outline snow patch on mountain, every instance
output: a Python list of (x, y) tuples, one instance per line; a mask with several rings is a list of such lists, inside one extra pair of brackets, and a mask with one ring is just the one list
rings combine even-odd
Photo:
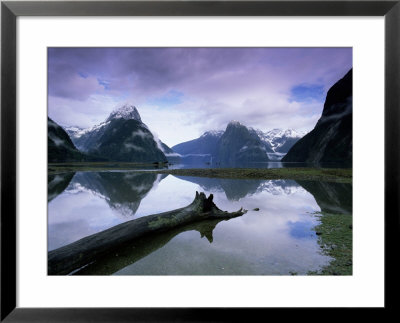
[(201, 137), (202, 138), (209, 136), (220, 137), (223, 135), (224, 131), (222, 130), (216, 131), (218, 130), (210, 130), (212, 131), (208, 131), (202, 134)]
[(106, 122), (111, 120), (116, 119), (122, 118), (127, 120), (132, 119), (137, 121), (142, 122), (140, 115), (137, 109), (133, 104), (129, 103), (125, 103), (121, 105), (116, 107), (116, 109), (112, 112), (111, 113), (107, 119)]
[(95, 125), (89, 128), (82, 128), (74, 126), (64, 127), (65, 131), (74, 139), (80, 138), (82, 136), (88, 133), (95, 132), (100, 130), (104, 127), (108, 125), (111, 122), (109, 121), (105, 121), (107, 122), (103, 122), (97, 125)]
[(306, 133), (304, 132), (297, 131), (293, 129), (282, 130), (282, 129), (277, 128), (266, 132), (264, 132), (260, 130), (255, 130), (257, 134), (261, 140), (269, 145), (275, 153), (282, 146), (283, 146), (288, 139), (299, 139), (303, 137)]

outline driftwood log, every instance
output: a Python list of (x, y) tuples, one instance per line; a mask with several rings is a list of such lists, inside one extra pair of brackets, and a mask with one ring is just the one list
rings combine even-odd
[(185, 207), (178, 209), (158, 214), (151, 215), (128, 221), (98, 233), (88, 236), (70, 244), (57, 249), (53, 250), (48, 253), (48, 275), (65, 275), (93, 262), (116, 249), (121, 247), (135, 240), (149, 235), (167, 231), (183, 225), (203, 220), (218, 219), (228, 219), (243, 215), (248, 210), (241, 209), (235, 212), (229, 212), (220, 210), (214, 203), (212, 194), (207, 198), (204, 193), (197, 193), (192, 203)]
[[(198, 231), (201, 238), (206, 238), (211, 244), (213, 241), (213, 231), (220, 221), (227, 221), (230, 219), (213, 219), (189, 223), (190, 224), (179, 226), (167, 231), (148, 235), (142, 238), (137, 239), (123, 246), (80, 269), (74, 272), (73, 275), (111, 275), (126, 267), (131, 265), (146, 257), (166, 245), (174, 238), (181, 233), (189, 231)], [(196, 267), (194, 269), (193, 275), (196, 271)]]

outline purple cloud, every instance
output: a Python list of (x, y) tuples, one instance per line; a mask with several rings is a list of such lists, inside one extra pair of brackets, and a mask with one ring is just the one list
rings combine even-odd
[[(48, 53), (49, 93), (49, 113), (54, 120), (66, 125), (88, 126), (103, 120), (115, 105), (123, 101), (130, 101), (136, 105), (143, 116), (143, 120), (158, 133), (161, 139), (174, 144), (181, 139), (186, 140), (211, 127), (221, 129), (232, 119), (237, 119), (248, 125), (266, 130), (278, 127), (284, 128), (291, 127), (300, 130), (310, 130), (321, 112), (324, 98), (328, 89), (352, 67), (352, 48), (49, 48)], [(169, 117), (174, 119), (174, 133), (168, 131), (168, 126), (158, 119)], [(305, 85), (313, 85), (305, 90), (310, 99), (304, 100), (298, 90)], [(180, 100), (171, 100), (171, 93), (180, 93)], [(309, 91), (314, 89), (319, 92), (315, 95)]]

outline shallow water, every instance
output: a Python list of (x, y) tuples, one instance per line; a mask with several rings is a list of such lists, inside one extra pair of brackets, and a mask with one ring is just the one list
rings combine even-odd
[(191, 203), (197, 190), (213, 194), (215, 203), (221, 210), (234, 211), (242, 207), (250, 211), (243, 216), (225, 221), (210, 221), (192, 224), (154, 237), (144, 239), (89, 267), (78, 273), (89, 274), (144, 275), (276, 275), (305, 274), (309, 271), (315, 271), (328, 264), (332, 259), (323, 255), (315, 233), (312, 229), (318, 222), (315, 212), (321, 211), (351, 213), (351, 184), (316, 182), (298, 182), (290, 180), (240, 180), (193, 177), (179, 177), (149, 173), (128, 172), (86, 172), (68, 173), (49, 177), (48, 238), (48, 250), (52, 250), (123, 222), (143, 216), (183, 207)]

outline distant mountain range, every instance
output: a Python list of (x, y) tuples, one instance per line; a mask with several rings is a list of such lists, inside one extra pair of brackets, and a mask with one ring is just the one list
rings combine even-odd
[(217, 144), (224, 132), (225, 131), (208, 131), (199, 137), (199, 138), (178, 144), (172, 147), (173, 151), (181, 155), (215, 155), (217, 148)]
[[(157, 162), (167, 162), (205, 165), (206, 164), (235, 165), (257, 162), (266, 162), (272, 160), (279, 160), (289, 149), (292, 145), (304, 135), (291, 129), (287, 130), (275, 129), (268, 132), (264, 132), (246, 126), (237, 121), (230, 122), (224, 131), (207, 131), (199, 138), (179, 144), (171, 148), (155, 137), (147, 126), (143, 123), (136, 107), (131, 104), (125, 104), (116, 108), (102, 123), (86, 129), (78, 127), (65, 127), (64, 138), (68, 137), (70, 148), (75, 151), (74, 157), (68, 157), (69, 161), (73, 160), (80, 161), (86, 160), (84, 156), (97, 156), (103, 160), (152, 163)], [(61, 156), (58, 161), (64, 160)]]
[(286, 162), (299, 162), (320, 163), (327, 162), (352, 163), (352, 68), (346, 75), (332, 86), (328, 91), (322, 114), (314, 129), (295, 144), (281, 161)]
[(280, 160), (284, 154), (305, 134), (291, 129), (286, 130), (276, 129), (266, 132), (248, 127), (237, 121), (231, 121), (227, 126), (225, 131), (208, 131), (198, 138), (193, 140), (178, 144), (172, 147), (173, 151), (180, 154), (182, 159), (190, 162), (207, 160), (214, 163), (228, 164), (258, 162), (264, 162), (272, 160)]

